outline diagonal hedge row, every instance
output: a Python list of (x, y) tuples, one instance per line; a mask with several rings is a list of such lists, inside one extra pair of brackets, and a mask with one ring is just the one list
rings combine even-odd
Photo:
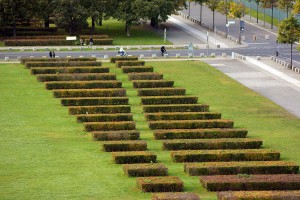
[(76, 73), (72, 74), (43, 74), (37, 75), (37, 80), (41, 82), (48, 82), (67, 81), (85, 81), (104, 80), (116, 80), (116, 75), (109, 73)]
[(159, 177), (141, 177), (137, 178), (137, 182), (138, 188), (142, 190), (144, 192), (179, 192), (183, 191), (183, 182), (179, 177), (175, 177), (171, 176), (163, 177), (157, 176)]
[(144, 163), (155, 163), (157, 158), (156, 154), (146, 151), (134, 151), (129, 152), (112, 152), (113, 161), (117, 164), (127, 164)]
[(128, 61), (129, 60), (123, 61), (125, 60), (118, 60), (120, 61), (115, 61), (117, 67), (121, 68), (123, 66), (143, 66), (145, 65), (145, 61), (132, 60)]
[(174, 83), (174, 81), (158, 80), (134, 80), (136, 81), (132, 81), (134, 89), (135, 88), (158, 88), (169, 87), (173, 87)]
[(88, 114), (107, 113), (126, 113), (130, 113), (131, 111), (131, 107), (128, 105), (106, 105), (102, 106), (70, 106), (68, 107), (69, 111), (69, 114), (73, 115), (80, 114)]
[(117, 61), (137, 61), (138, 59), (138, 57), (134, 56), (121, 56), (123, 57), (119, 56), (117, 57), (110, 57), (110, 61), (111, 63), (115, 63)]
[(106, 152), (110, 152), (127, 151), (143, 151), (147, 150), (147, 144), (145, 141), (137, 140), (130, 140), (128, 141), (111, 141), (103, 142), (102, 145), (102, 150)]
[(142, 72), (153, 72), (153, 67), (151, 66), (122, 66), (121, 68), (123, 72), (123, 73), (127, 73)]
[(140, 132), (136, 130), (122, 130), (118, 131), (94, 131), (90, 133), (92, 133), (92, 137), (94, 141), (110, 141), (127, 140), (138, 140), (140, 137)]
[(136, 126), (135, 122), (131, 121), (119, 121), (115, 122), (85, 122), (84, 125), (85, 129), (87, 132), (96, 131), (103, 131), (120, 130), (135, 130)]
[[(20, 60), (21, 64), (26, 64), (28, 62), (58, 62), (75, 61), (96, 61), (97, 58), (93, 58), (91, 57), (89, 58), (21, 58)], [(65, 37), (64, 35), (63, 37)]]
[(107, 73), (109, 72), (109, 68), (105, 68), (93, 67), (88, 66), (86, 67), (70, 67), (66, 68), (60, 67), (50, 67), (52, 68), (46, 67), (34, 67), (30, 68), (31, 74), (35, 74), (33, 75), (40, 74), (63, 74), (82, 73)]
[(190, 104), (177, 104), (179, 105), (173, 104), (169, 104), (171, 105), (144, 105), (143, 108), (144, 113), (148, 113), (165, 112), (207, 112), (209, 111), (209, 107), (208, 105)]
[(153, 193), (152, 196), (152, 200), (200, 200), (200, 198), (195, 194), (191, 192), (166, 192), (162, 193)]
[(186, 91), (185, 89), (181, 88), (147, 88), (145, 89), (138, 89), (137, 91), (139, 96), (174, 96), (185, 95)]
[(141, 103), (144, 105), (151, 105), (168, 104), (196, 104), (198, 100), (198, 97), (190, 96), (153, 96), (147, 97), (143, 96), (142, 98), (141, 96)]
[(159, 73), (151, 72), (145, 72), (143, 73), (129, 73), (128, 76), (129, 80), (161, 80), (163, 79), (163, 75)]
[(218, 199), (221, 200), (228, 200), (239, 199), (263, 200), (280, 200), (278, 199), (287, 200), (295, 200), (300, 199), (300, 190), (290, 190), (288, 191), (232, 191), (222, 192), (218, 192)]
[(127, 121), (133, 121), (133, 115), (130, 113), (119, 113), (115, 114), (88, 114), (76, 115), (77, 119), (77, 122), (108, 122)]
[(62, 98), (61, 100), (61, 104), (64, 106), (81, 106), (106, 105), (128, 105), (129, 101), (128, 97), (82, 97), (78, 98)]
[(87, 97), (122, 97), (126, 96), (126, 90), (122, 88), (115, 88), (111, 89), (68, 89), (52, 90), (55, 98), (64, 98)]
[(164, 165), (160, 163), (153, 163), (149, 164), (127, 164), (123, 166), (123, 169), (126, 175), (130, 177), (140, 177), (159, 176), (168, 176), (168, 168)]
[(35, 61), (37, 62), (26, 62), (25, 65), (26, 68), (39, 67), (73, 67), (78, 66), (82, 67), (89, 66), (95, 66), (99, 67), (102, 66), (102, 62), (96, 61), (63, 61), (59, 62), (55, 61), (41, 62)]
[(104, 80), (106, 81), (100, 80), (94, 80), (92, 81), (60, 81), (46, 82), (45, 85), (46, 89), (50, 90), (57, 89), (87, 89), (106, 88), (120, 88), (122, 87), (122, 83), (121, 81), (113, 80)]
[(215, 119), (221, 119), (221, 113), (211, 112), (176, 112), (172, 113), (165, 112), (161, 113), (146, 113), (145, 116), (148, 121), (170, 120), (196, 120)]

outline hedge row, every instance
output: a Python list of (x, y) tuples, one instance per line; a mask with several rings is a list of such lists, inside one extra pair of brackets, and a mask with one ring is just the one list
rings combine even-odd
[(150, 97), (141, 97), (141, 103), (144, 105), (164, 104), (196, 104), (198, 100), (198, 97), (189, 96), (191, 97), (185, 96), (154, 96)]
[(119, 68), (123, 66), (143, 66), (145, 65), (145, 61), (141, 61), (131, 60), (130, 61), (126, 60), (126, 61), (121, 60), (119, 61), (115, 61), (117, 67), (119, 67)]
[(72, 106), (68, 108), (69, 110), (69, 114), (73, 115), (80, 114), (89, 114), (110, 113), (130, 113), (131, 111), (131, 109), (129, 105), (112, 105), (110, 106), (106, 105), (104, 106)]
[(163, 75), (159, 73), (151, 72), (147, 72), (143, 73), (129, 73), (128, 75), (128, 79), (131, 80), (159, 80), (163, 79)]
[(55, 61), (50, 61), (48, 62), (26, 62), (25, 65), (26, 68), (37, 67), (72, 67), (79, 66), (81, 67), (88, 66), (86, 67), (95, 66), (99, 67), (102, 66), (102, 62), (94, 61), (63, 61), (59, 62)]
[(147, 144), (145, 141), (135, 140), (132, 140), (128, 141), (113, 141), (103, 142), (102, 145), (102, 150), (106, 152), (126, 151), (143, 151), (147, 150)]
[(118, 164), (126, 164), (143, 163), (155, 163), (157, 158), (157, 157), (154, 153), (146, 151), (137, 151), (133, 152), (112, 152), (112, 156), (115, 163)]
[(174, 120), (164, 121), (149, 121), (148, 124), (151, 129), (197, 129), (216, 128), (233, 128), (233, 121), (231, 120), (225, 120), (214, 119), (210, 120), (188, 120), (178, 121)]
[(117, 122), (88, 122), (84, 123), (85, 130), (88, 132), (95, 131), (106, 131), (117, 130), (115, 131), (122, 130), (135, 130), (136, 126), (135, 122), (131, 121), (121, 121)]
[(184, 171), (188, 174), (192, 176), (209, 175), (221, 175), (244, 174), (291, 174), (298, 173), (299, 167), (295, 162), (281, 161), (252, 161), (248, 162), (218, 162), (196, 163), (186, 163), (184, 166)]
[(124, 66), (120, 67), (122, 68), (123, 73), (131, 73), (146, 72), (153, 72), (153, 67), (151, 66)]
[(168, 176), (168, 169), (165, 165), (158, 163), (153, 163), (149, 164), (127, 164), (123, 166), (123, 169), (126, 175), (130, 177), (140, 177), (159, 176)]
[(203, 185), (205, 187), (210, 191), (225, 191), (232, 190), (230, 191), (241, 190), (299, 190), (300, 186), (300, 174), (279, 174), (277, 175), (227, 175), (205, 176), (200, 176), (200, 181)]
[(138, 188), (142, 190), (144, 192), (179, 192), (183, 191), (183, 182), (179, 177), (167, 176), (163, 176), (165, 177), (158, 176), (160, 177), (141, 177), (137, 178), (137, 182)]
[(88, 39), (89, 40), (91, 36), (93, 39), (100, 39), (109, 38), (109, 36), (107, 35), (79, 35), (79, 38), (86, 39)]
[(285, 200), (295, 200), (300, 199), (300, 190), (290, 190), (288, 191), (234, 191), (218, 192), (218, 194), (217, 195), (219, 200), (237, 200), (241, 199), (246, 200), (280, 200), (278, 199)]
[(119, 131), (100, 131), (92, 132), (92, 136), (93, 140), (98, 141), (107, 141), (124, 140), (138, 140), (140, 137), (140, 132), (136, 130), (123, 130)]
[[(16, 31), (30, 31), (47, 32), (57, 32), (57, 27), (16, 27)], [(0, 27), (0, 32), (3, 33), (7, 32), (11, 32), (13, 31), (13, 27)]]
[(163, 149), (168, 150), (191, 150), (212, 149), (256, 149), (260, 148), (263, 142), (259, 139), (245, 138), (229, 138), (225, 139), (195, 139), (173, 140), (169, 140), (163, 141)]
[(179, 113), (173, 112), (175, 113), (146, 113), (145, 115), (146, 119), (150, 121), (165, 120), (197, 120), (214, 119), (220, 119), (221, 117), (221, 113), (209, 112), (177, 112)]
[(116, 114), (89, 114), (77, 115), (77, 122), (109, 122), (126, 121), (133, 121), (133, 115), (130, 113), (118, 113)]
[(191, 192), (166, 192), (162, 193), (153, 193), (152, 196), (152, 200), (200, 200), (200, 198), (195, 194)]
[(82, 73), (78, 74), (49, 74), (37, 75), (37, 77), (38, 81), (43, 82), (62, 81), (84, 81), (101, 80), (116, 80), (116, 76), (115, 74), (107, 73), (97, 73), (99, 74), (94, 73), (90, 74), (90, 73)]
[(93, 45), (112, 45), (113, 43), (113, 39), (111, 38), (105, 38), (103, 39), (93, 39)]
[[(17, 34), (19, 36), (46, 36), (59, 35), (59, 33), (57, 32), (53, 32), (37, 31), (18, 31)], [(13, 32), (9, 32), (11, 33), (7, 33), (3, 36), (10, 37), (8, 36), (13, 37)]]
[(64, 106), (84, 106), (103, 105), (127, 105), (129, 101), (128, 97), (91, 97), (87, 98), (69, 98), (61, 99), (61, 104)]
[(173, 87), (174, 83), (174, 81), (158, 80), (137, 80), (133, 81), (133, 87), (136, 88), (156, 88), (169, 87)]
[(175, 139), (192, 139), (211, 138), (245, 138), (247, 135), (248, 131), (244, 129), (170, 129), (168, 130), (154, 130), (154, 136), (156, 140)]
[(120, 57), (111, 57), (110, 60), (111, 63), (115, 63), (117, 61), (137, 61), (138, 59), (138, 57), (134, 56), (124, 56)]
[(199, 150), (179, 151), (175, 151), (171, 152), (171, 156), (174, 161), (177, 162), (214, 162), (237, 161), (266, 161), (279, 160), (280, 157), (280, 153), (276, 151), (267, 149), (248, 149), (244, 150)]
[(66, 67), (68, 68), (62, 67), (32, 67), (31, 69), (30, 67), (31, 74), (35, 74), (33, 75), (40, 74), (65, 74), (82, 73), (107, 73), (109, 72), (109, 68), (97, 67)]
[(126, 90), (122, 88), (118, 89), (114, 89), (116, 88), (112, 89), (78, 89), (52, 90), (54, 95), (54, 97), (59, 98), (78, 97), (119, 97), (126, 96)]
[(185, 95), (186, 91), (184, 88), (148, 88), (144, 89), (138, 89), (138, 95), (141, 96), (172, 96)]
[(50, 90), (55, 89), (86, 89), (105, 88), (120, 88), (122, 87), (122, 83), (123, 82), (114, 80), (102, 81), (94, 80), (96, 81), (65, 81), (49, 82), (45, 83), (45, 85), (46, 89)]
[(23, 65), (24, 64), (28, 62), (58, 62), (75, 61), (96, 61), (96, 58), (92, 58), (92, 57), (90, 58), (21, 58), (20, 61)]
[(209, 106), (207, 105), (200, 105), (190, 104), (187, 104), (183, 105), (144, 105), (143, 107), (143, 111), (146, 113), (163, 112), (208, 112), (209, 110)]

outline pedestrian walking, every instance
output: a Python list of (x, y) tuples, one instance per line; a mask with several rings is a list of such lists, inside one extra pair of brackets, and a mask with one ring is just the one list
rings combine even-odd
[(52, 57), (55, 58), (55, 53), (53, 49), (52, 53)]
[(80, 38), (80, 45), (83, 46), (84, 44), (84, 39), (82, 38)]
[(93, 38), (94, 37), (90, 36), (90, 41), (89, 46), (93, 46)]
[(50, 49), (49, 53), (49, 57), (52, 58), (52, 51)]
[(163, 45), (161, 48), (161, 56), (164, 56), (164, 54), (166, 51), (165, 47)]

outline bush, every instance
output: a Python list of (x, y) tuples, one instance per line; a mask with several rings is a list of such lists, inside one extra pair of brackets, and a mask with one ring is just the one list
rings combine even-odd
[(198, 120), (215, 119), (220, 119), (221, 117), (221, 113), (207, 112), (181, 112), (176, 113), (151, 113), (145, 114), (146, 119), (149, 121), (169, 120)]
[(104, 105), (128, 105), (129, 100), (128, 97), (92, 97), (88, 98), (69, 98), (61, 99), (61, 104), (64, 106), (85, 106)]
[(157, 80), (137, 80), (133, 81), (133, 87), (136, 88), (156, 88), (169, 87), (173, 87), (174, 83), (174, 81)]
[(22, 64), (24, 64), (28, 62), (58, 62), (75, 61), (96, 61), (96, 58), (21, 58), (21, 60), (20, 60)]
[(177, 162), (213, 162), (246, 161), (266, 161), (279, 160), (280, 154), (279, 152), (273, 150), (265, 149), (248, 149), (244, 150), (201, 150), (179, 151), (175, 151), (171, 152), (171, 156), (174, 161)]
[(88, 114), (77, 115), (77, 122), (109, 122), (126, 121), (133, 121), (133, 115), (130, 113), (118, 113), (116, 114)]
[(140, 177), (157, 176), (167, 176), (168, 174), (168, 170), (166, 166), (162, 164), (150, 163), (152, 164), (128, 164), (123, 166), (123, 169), (126, 175), (130, 177)]
[(92, 132), (92, 134), (93, 140), (98, 141), (105, 141), (122, 140), (138, 140), (140, 137), (140, 132), (136, 130), (123, 130), (119, 131), (100, 131)]
[(78, 66), (83, 67), (87, 66), (88, 67), (95, 66), (99, 67), (102, 66), (102, 62), (94, 61), (63, 61), (59, 62), (55, 61), (51, 61), (47, 62), (26, 62), (25, 65), (26, 68), (37, 67), (73, 67)]
[(82, 74), (49, 74), (37, 75), (37, 77), (38, 81), (43, 82), (62, 81), (83, 81), (100, 80), (116, 80), (116, 76), (115, 74), (105, 73), (97, 73), (99, 74), (93, 73), (86, 73)]
[(168, 104), (196, 104), (198, 100), (198, 97), (194, 97), (180, 96), (152, 96), (150, 97), (141, 97), (141, 102), (143, 105), (147, 105)]
[(129, 60), (131, 61), (125, 60), (126, 61), (120, 60), (122, 61), (115, 61), (117, 67), (119, 67), (119, 68), (123, 66), (143, 66), (145, 65), (145, 61), (141, 61)]
[(124, 74), (125, 73), (132, 73), (147, 72), (153, 72), (153, 67), (151, 66), (123, 66), (121, 67)]
[(61, 74), (78, 73), (107, 73), (109, 72), (109, 68), (91, 67), (87, 67), (87, 66), (85, 67), (34, 67), (30, 68), (31, 74)]
[(112, 152), (112, 156), (115, 163), (118, 164), (126, 164), (143, 163), (155, 163), (157, 158), (157, 157), (154, 153), (145, 151), (137, 151), (133, 152)]
[(112, 45), (113, 43), (113, 39), (111, 38), (106, 38), (104, 39), (93, 39), (93, 45)]
[(184, 165), (184, 171), (188, 174), (192, 176), (209, 175), (222, 175), (245, 174), (291, 174), (298, 173), (299, 167), (295, 162), (279, 161), (259, 161), (243, 162), (218, 162), (196, 163), (188, 163)]
[(122, 83), (123, 82), (114, 80), (110, 81), (100, 81), (96, 80), (98, 81), (66, 81), (62, 82), (62, 81), (53, 82), (49, 82), (45, 83), (45, 85), (46, 89), (50, 90), (55, 89), (86, 89), (105, 88), (120, 88), (122, 87)]
[(180, 178), (176, 177), (169, 176), (165, 176), (163, 177), (143, 177), (137, 178), (137, 182), (138, 188), (142, 190), (144, 192), (179, 192), (183, 191), (183, 182)]
[(110, 113), (130, 113), (131, 111), (131, 109), (129, 105), (112, 105), (110, 106), (106, 105), (104, 106), (72, 106), (68, 108), (69, 110), (69, 114), (73, 115), (80, 114), (89, 114)]
[(115, 63), (117, 61), (137, 61), (138, 59), (138, 57), (134, 56), (124, 56), (120, 57), (111, 57), (110, 60), (111, 63)]
[(231, 191), (240, 190), (299, 190), (300, 186), (300, 174), (280, 174), (278, 175), (227, 175), (205, 176), (200, 176), (200, 181), (203, 185), (205, 187), (210, 191), (224, 191), (233, 190)]
[(92, 39), (100, 39), (109, 38), (109, 36), (107, 35), (95, 35), (91, 34), (93, 35), (81, 35), (78, 37), (81, 38), (85, 40), (89, 40), (91, 36), (94, 38)]
[(247, 130), (243, 129), (190, 129), (171, 129), (167, 130), (154, 130), (154, 136), (156, 140), (175, 139), (191, 139), (210, 138), (245, 138), (248, 132)]
[(124, 130), (135, 130), (136, 127), (135, 122), (131, 121), (122, 121), (118, 122), (88, 122), (84, 123), (85, 130), (88, 132), (95, 131), (101, 131)]
[(152, 200), (200, 200), (200, 198), (195, 194), (191, 192), (166, 192), (162, 193), (153, 193), (152, 196)]
[(132, 141), (112, 141), (104, 142), (102, 143), (102, 147), (103, 151), (107, 152), (124, 151), (143, 151), (147, 150), (147, 143), (144, 141), (135, 140), (137, 141), (130, 140)]
[(172, 96), (185, 95), (186, 90), (182, 88), (148, 88), (144, 89), (138, 89), (138, 95), (141, 96)]
[(7, 39), (3, 41), (6, 47), (7, 46), (71, 46), (75, 44), (75, 42), (71, 40), (61, 39)]
[(130, 80), (159, 80), (163, 79), (163, 75), (158, 73), (150, 72), (147, 72), (143, 73), (132, 73), (128, 74), (129, 81)]
[[(57, 32), (57, 27), (16, 27), (16, 31), (20, 31), (21, 32), (25, 31), (29, 31), (46, 32)], [(13, 27), (1, 27), (0, 29), (0, 33), (2, 34), (7, 32), (11, 32), (12, 34), (13, 30)]]
[(81, 97), (122, 97), (126, 96), (126, 90), (122, 88), (118, 89), (78, 89), (52, 90), (54, 95), (54, 97), (58, 98)]
[(146, 113), (163, 112), (208, 112), (209, 110), (209, 106), (207, 105), (189, 104), (186, 104), (184, 105), (144, 105), (143, 107), (143, 111)]

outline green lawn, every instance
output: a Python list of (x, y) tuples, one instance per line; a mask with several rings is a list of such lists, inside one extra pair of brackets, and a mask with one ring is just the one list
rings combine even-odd
[[(44, 89), (44, 85), (36, 81), (35, 77), (29, 74), (29, 70), (18, 64), (2, 64), (0, 68), (1, 77), (0, 82), (0, 128), (0, 159), (0, 199), (126, 199), (150, 199), (150, 194), (141, 193), (136, 187), (135, 179), (126, 177), (122, 170), (122, 166), (113, 164), (110, 153), (101, 152), (99, 143), (92, 141), (90, 135), (84, 132), (82, 124), (76, 123), (74, 116), (68, 115), (67, 108), (60, 105), (60, 101), (52, 96), (51, 92)], [(236, 127), (241, 127), (249, 130), (249, 136), (263, 139), (265, 148), (271, 148), (281, 151), (283, 160), (292, 160), (300, 164), (299, 147), (300, 137), (299, 133), (300, 127), (300, 120), (292, 116), (280, 107), (229, 78), (213, 68), (201, 62), (191, 61), (181, 62), (159, 62), (147, 63), (155, 66), (155, 71), (163, 73), (166, 80), (175, 80), (176, 85), (187, 89), (188, 94), (199, 96), (199, 103), (206, 103), (211, 105), (211, 111), (217, 111), (222, 113), (224, 119), (233, 119)], [(183, 164), (176, 164), (171, 161), (169, 152), (161, 151), (161, 141), (153, 140), (152, 132), (147, 126), (139, 105), (139, 99), (127, 78), (121, 71), (110, 64), (103, 64), (111, 67), (111, 72), (116, 73), (119, 80), (123, 80), (123, 85), (127, 90), (135, 120), (141, 133), (141, 138), (147, 141), (149, 150), (155, 152), (158, 156), (158, 161), (164, 163), (169, 169), (169, 174), (179, 176), (184, 182), (186, 191), (194, 191), (204, 199), (216, 199), (215, 193), (210, 193), (200, 186), (198, 177), (189, 177), (183, 173)]]

